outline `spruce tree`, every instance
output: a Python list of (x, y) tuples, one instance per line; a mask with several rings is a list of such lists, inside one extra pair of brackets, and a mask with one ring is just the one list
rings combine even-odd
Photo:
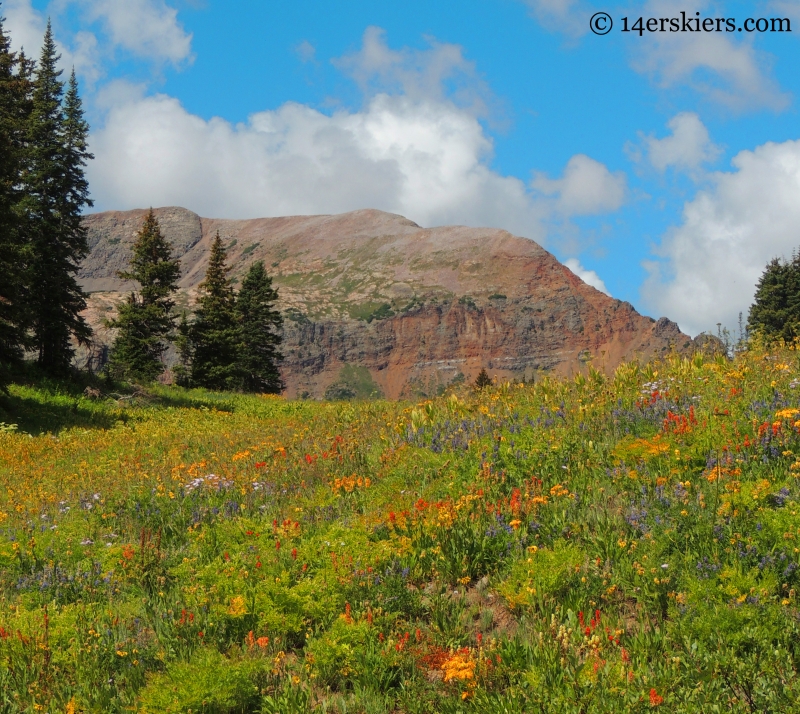
[(116, 376), (134, 379), (153, 380), (165, 370), (162, 358), (175, 325), (172, 311), (174, 304), (172, 297), (177, 289), (177, 283), (180, 273), (179, 260), (173, 259), (171, 247), (161, 233), (159, 223), (151, 208), (145, 219), (133, 245), (129, 271), (117, 273), (122, 279), (139, 282), (139, 291), (131, 293), (124, 304), (120, 306), (117, 318), (108, 325), (119, 330), (111, 351), (109, 371)]
[(191, 342), (191, 327), (188, 321), (186, 312), (184, 309), (177, 330), (177, 334), (174, 342), (178, 353), (178, 361), (173, 368), (175, 379), (175, 383), (181, 386), (186, 387), (190, 386), (192, 353)]
[(241, 388), (243, 380), (238, 355), (241, 340), (237, 319), (235, 293), (228, 275), (229, 269), (226, 264), (227, 256), (218, 231), (211, 246), (209, 261), (204, 281), (200, 285), (200, 295), (189, 337), (191, 345), (192, 360), (190, 381), (191, 385), (220, 390), (231, 390)]
[(91, 157), (86, 147), (87, 128), (73, 75), (65, 102), (62, 107), (63, 85), (60, 79), (61, 71), (56, 69), (58, 58), (49, 22), (40, 58), (34, 70), (32, 108), (28, 124), (28, 170), (24, 180), (25, 196), (23, 203), (31, 251), (31, 263), (28, 278), (32, 287), (29, 299), (34, 344), (40, 366), (53, 373), (63, 373), (68, 368), (74, 353), (72, 338), (87, 345), (92, 332), (81, 314), (86, 306), (85, 295), (75, 279), (78, 263), (88, 251), (86, 230), (80, 221), (83, 207), (92, 205), (82, 169)]
[(760, 334), (768, 340), (784, 339), (789, 342), (800, 335), (800, 257), (794, 256), (791, 262), (775, 258), (766, 267), (757, 285), (754, 302), (750, 309), (747, 328), (749, 332)]
[(492, 385), (492, 379), (488, 374), (485, 368), (482, 368), (477, 377), (474, 384), (475, 389), (482, 389)]
[(277, 394), (283, 390), (284, 386), (277, 364), (281, 358), (278, 349), (282, 340), (280, 329), (283, 323), (281, 314), (274, 307), (278, 296), (271, 279), (266, 273), (263, 262), (259, 261), (252, 265), (243, 281), (236, 302), (240, 331), (241, 343), (239, 360), (241, 367), (244, 390), (252, 392)]
[(24, 168), (24, 155), (26, 120), (30, 104), (30, 83), (27, 75), (29, 66), (24, 58), (10, 51), (10, 37), (6, 33), (0, 16), (0, 389), (9, 382), (10, 368), (21, 360), (25, 343), (25, 241), (19, 214), (19, 203), (21, 199), (21, 178)]

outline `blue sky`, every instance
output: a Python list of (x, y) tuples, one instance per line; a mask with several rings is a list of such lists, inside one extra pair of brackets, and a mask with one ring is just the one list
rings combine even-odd
[[(775, 255), (789, 256), (800, 243), (800, 75), (800, 0), (767, 0), (760, 2), (654, 0), (622, 4), (597, 0), (518, 0), (390, 3), (268, 2), (189, 0), (4, 0), (0, 6), (15, 45), (37, 53), (45, 20), (50, 15), (65, 65), (77, 67), (92, 128), (93, 162), (88, 171), (97, 210), (180, 204), (205, 216), (234, 217), (338, 212), (369, 206), (400, 213), (426, 226), (454, 223), (497, 226), (538, 241), (583, 278), (652, 316), (667, 315), (692, 334), (736, 324), (738, 312), (747, 310), (764, 264)], [(790, 18), (792, 33), (621, 33), (622, 18), (673, 18), (682, 14), (704, 18)], [(589, 18), (602, 9), (616, 24), (607, 36), (590, 33)]]

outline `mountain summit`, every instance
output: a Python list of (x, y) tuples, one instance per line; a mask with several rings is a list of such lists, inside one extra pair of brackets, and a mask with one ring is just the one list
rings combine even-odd
[[(390, 398), (429, 396), (452, 382), (473, 380), (483, 366), (500, 379), (530, 379), (542, 371), (566, 374), (579, 371), (590, 358), (598, 369), (611, 370), (623, 360), (691, 349), (693, 343), (672, 321), (641, 316), (630, 304), (609, 297), (586, 284), (537, 243), (498, 229), (452, 226), (424, 229), (404, 217), (375, 210), (361, 210), (343, 214), (237, 220), (207, 219), (183, 208), (169, 207), (155, 210), (162, 230), (182, 263), (180, 306), (191, 307), (196, 288), (204, 276), (211, 240), (218, 229), (227, 249), (233, 278), (240, 278), (254, 260), (262, 260), (273, 278), (285, 317), (283, 373), (289, 396), (328, 397), (383, 395)], [(108, 343), (111, 337), (100, 326), (124, 293), (134, 287), (117, 278), (116, 272), (127, 268), (131, 246), (146, 211), (96, 213), (85, 218), (90, 248), (78, 278), (90, 296), (89, 319), (97, 329), (98, 340)]]

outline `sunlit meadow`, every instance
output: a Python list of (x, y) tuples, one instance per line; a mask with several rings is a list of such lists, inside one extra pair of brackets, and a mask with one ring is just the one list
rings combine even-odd
[(5, 423), (0, 430), (0, 711), (5, 712), (532, 712), (796, 712), (800, 655), (798, 482), (800, 475), (800, 352), (787, 348), (716, 357), (670, 358), (652, 366), (622, 365), (611, 378), (591, 369), (576, 378), (459, 391), (424, 403), (317, 403), (161, 388), (137, 399), (100, 401), (30, 387), (12, 386), (10, 398), (30, 412), (67, 414), (70, 426), (30, 435)]

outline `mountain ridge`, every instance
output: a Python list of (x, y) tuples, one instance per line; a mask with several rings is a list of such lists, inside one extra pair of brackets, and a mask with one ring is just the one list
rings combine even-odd
[[(254, 260), (263, 260), (276, 285), (285, 317), (283, 373), (289, 397), (347, 393), (347, 380), (355, 368), (381, 394), (391, 398), (427, 396), (458, 380), (471, 381), (483, 366), (502, 379), (528, 379), (541, 370), (564, 374), (580, 370), (591, 355), (606, 372), (636, 355), (645, 359), (670, 350), (689, 351), (696, 344), (667, 318), (655, 319), (638, 314), (631, 304), (607, 296), (585, 283), (537, 243), (499, 229), (456, 226), (424, 228), (402, 216), (368, 208), (343, 214), (249, 219), (209, 219), (177, 206), (154, 209), (163, 231), (181, 262), (179, 308), (189, 309), (205, 270), (210, 242), (218, 230), (227, 248), (232, 278), (238, 281)], [(109, 344), (113, 336), (101, 325), (124, 293), (136, 287), (117, 278), (116, 271), (126, 269), (131, 246), (145, 214), (145, 209), (92, 214), (85, 217), (90, 249), (77, 278), (90, 295), (88, 315), (100, 343)]]

